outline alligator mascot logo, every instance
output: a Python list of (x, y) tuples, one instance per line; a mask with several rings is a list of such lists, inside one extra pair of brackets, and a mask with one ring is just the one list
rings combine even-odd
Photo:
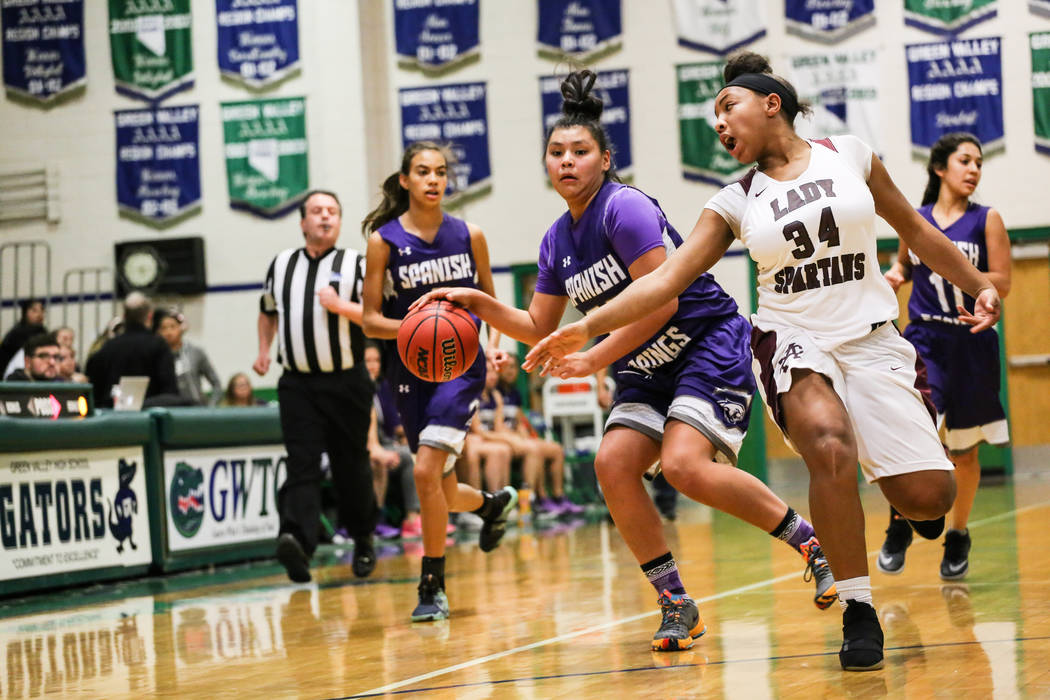
[(124, 540), (128, 541), (132, 549), (137, 549), (137, 545), (132, 541), (132, 515), (137, 513), (138, 509), (137, 496), (130, 486), (136, 472), (137, 466), (136, 462), (128, 462), (121, 458), (118, 464), (118, 475), (120, 486), (115, 497), (115, 504), (110, 500), (109, 526), (111, 533), (118, 542), (117, 553), (124, 553)]
[(205, 514), (203, 485), (204, 477), (202, 470), (180, 461), (177, 465), (169, 487), (169, 510), (173, 524), (178, 532), (186, 538), (193, 537), (201, 527)]

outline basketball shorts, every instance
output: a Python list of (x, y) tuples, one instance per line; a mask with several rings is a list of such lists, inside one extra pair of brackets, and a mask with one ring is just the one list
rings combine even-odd
[(443, 470), (443, 475), (450, 473), (462, 451), (467, 431), (478, 406), (480, 395), (484, 387), (486, 371), (486, 355), (480, 351), (471, 367), (462, 375), (450, 381), (441, 383), (426, 382), (414, 376), (397, 360), (390, 363), (392, 377), (391, 386), (395, 393), (396, 403), (409, 446), (414, 454), (421, 444), (450, 453)]
[(819, 348), (804, 330), (796, 328), (754, 329), (752, 336), (755, 376), (770, 414), (793, 449), (781, 409), (779, 395), (791, 390), (793, 369), (809, 369), (826, 377), (843, 403), (852, 424), (863, 474), (869, 483), (884, 477), (924, 470), (953, 470), (937, 432), (934, 407), (929, 400), (924, 367), (913, 346), (903, 338), (892, 323), (886, 322), (865, 336), (826, 350)]
[(616, 397), (604, 430), (620, 425), (637, 431), (661, 442), (666, 421), (673, 419), (690, 424), (716, 447), (716, 461), (734, 465), (749, 424), (751, 401), (756, 386), (750, 369), (751, 353), (747, 342), (752, 327), (741, 315), (713, 318), (671, 364), (662, 366), (649, 375), (626, 367), (615, 373)]
[(955, 326), (943, 323), (913, 322), (902, 333), (915, 347), (925, 364), (933, 402), (945, 431), (945, 443), (952, 453), (966, 452), (983, 442), (1001, 446), (1009, 443), (1009, 433), (1005, 412), (1000, 399), (1000, 355), (998, 335), (992, 328), (975, 335), (969, 332), (969, 326)]

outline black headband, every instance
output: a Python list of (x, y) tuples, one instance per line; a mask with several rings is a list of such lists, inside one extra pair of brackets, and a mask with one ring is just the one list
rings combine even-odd
[(776, 94), (781, 98), (783, 108), (788, 116), (792, 119), (799, 111), (799, 106), (797, 98), (789, 88), (768, 73), (745, 73), (738, 76), (728, 83), (724, 87), (738, 86), (747, 88), (763, 95)]

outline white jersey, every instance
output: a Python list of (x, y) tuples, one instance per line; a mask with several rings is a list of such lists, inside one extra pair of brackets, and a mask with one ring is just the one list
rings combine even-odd
[(870, 333), (874, 325), (898, 317), (897, 297), (882, 276), (876, 255), (875, 206), (867, 181), (870, 176), (872, 149), (855, 136), (844, 135), (812, 140), (809, 166), (800, 176), (788, 181), (777, 181), (756, 170), (718, 192), (705, 206), (720, 215), (747, 248), (758, 269), (758, 310), (753, 322), (764, 331), (780, 327), (805, 329), (816, 344), (825, 350)]

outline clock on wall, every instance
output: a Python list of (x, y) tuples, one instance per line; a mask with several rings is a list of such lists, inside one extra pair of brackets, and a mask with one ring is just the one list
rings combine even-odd
[(154, 247), (147, 245), (140, 245), (126, 249), (119, 261), (119, 274), (126, 288), (130, 291), (152, 291), (158, 284), (164, 273), (166, 263)]
[(173, 239), (164, 238), (119, 242), (114, 245), (114, 257), (116, 268), (117, 295), (122, 298), (132, 291), (142, 291), (155, 294), (179, 294), (183, 295), (200, 294), (207, 291), (204, 254), (204, 241), (202, 237), (195, 236)]

